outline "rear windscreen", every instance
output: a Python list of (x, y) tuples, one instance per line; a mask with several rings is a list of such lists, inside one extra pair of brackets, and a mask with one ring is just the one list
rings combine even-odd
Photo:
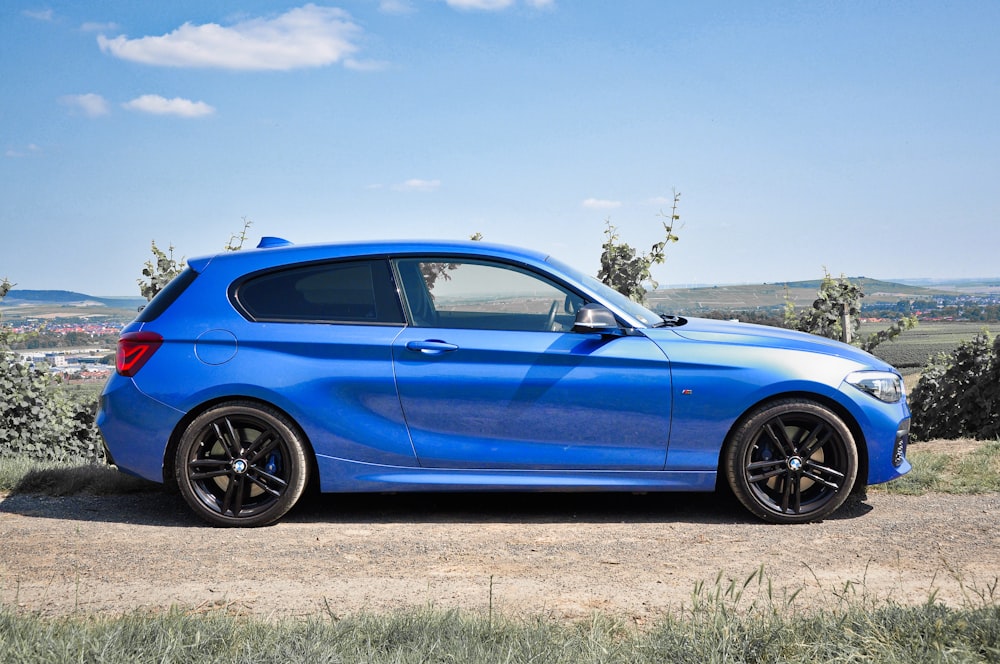
[(199, 274), (189, 267), (168, 283), (153, 299), (149, 304), (142, 308), (135, 322), (152, 322), (167, 309), (190, 285)]

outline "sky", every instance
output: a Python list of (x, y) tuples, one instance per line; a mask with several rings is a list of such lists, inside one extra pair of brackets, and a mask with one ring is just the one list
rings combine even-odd
[(0, 274), (24, 289), (67, 289), (95, 295), (139, 295), (136, 283), (153, 241), (183, 258), (218, 252), (250, 220), (249, 245), (266, 235), (301, 243), (404, 238), (461, 239), (480, 231), (486, 240), (543, 250), (587, 272), (597, 273), (606, 223), (614, 224), (622, 240), (643, 251), (662, 238), (662, 220), (679, 191), (679, 239), (652, 273), (662, 286), (787, 281), (842, 274), (886, 279), (1000, 277), (1000, 1), (856, 1), (338, 0), (326, 3), (201, 0), (104, 0), (100, 2), (5, 0), (0, 8)]

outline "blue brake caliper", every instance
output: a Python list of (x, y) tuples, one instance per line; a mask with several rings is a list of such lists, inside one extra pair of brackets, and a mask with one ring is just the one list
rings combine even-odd
[(266, 472), (271, 475), (275, 475), (277, 473), (279, 466), (279, 461), (280, 459), (277, 452), (272, 452), (269, 456), (266, 463), (265, 468)]

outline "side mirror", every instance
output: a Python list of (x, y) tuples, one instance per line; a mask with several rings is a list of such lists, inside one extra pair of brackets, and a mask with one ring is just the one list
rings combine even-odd
[(622, 332), (617, 320), (612, 312), (600, 304), (592, 303), (585, 305), (577, 312), (573, 332), (582, 333), (596, 333), (604, 335), (620, 335)]

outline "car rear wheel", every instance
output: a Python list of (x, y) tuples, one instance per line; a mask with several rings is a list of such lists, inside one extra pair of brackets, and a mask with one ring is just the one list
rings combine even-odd
[(839, 508), (850, 495), (857, 477), (858, 457), (856, 443), (850, 430), (839, 416), (821, 404), (806, 400), (784, 400), (766, 405), (752, 412), (735, 431), (726, 450), (724, 464), (729, 484), (739, 501), (751, 512), (764, 520), (776, 523), (801, 523), (823, 519)]
[(301, 496), (307, 483), (308, 469), (303, 441), (295, 426), (281, 413), (264, 405), (251, 402), (232, 402), (213, 407), (193, 420), (183, 433), (176, 452), (176, 479), (183, 497), (199, 516), (216, 526), (254, 527), (271, 524), (288, 512)]

